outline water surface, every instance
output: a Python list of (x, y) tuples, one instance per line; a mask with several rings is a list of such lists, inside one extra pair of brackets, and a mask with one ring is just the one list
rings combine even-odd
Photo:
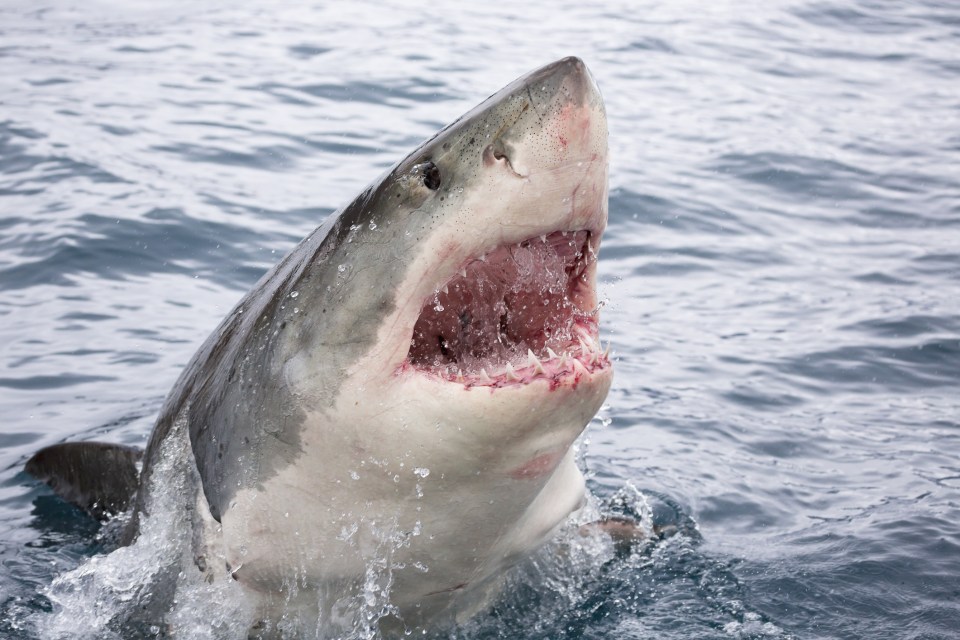
[(0, 8), (0, 500), (0, 635), (30, 639), (51, 602), (43, 593), (52, 580), (101, 548), (94, 526), (19, 471), (37, 448), (66, 440), (103, 439), (143, 446), (163, 397), (197, 346), (250, 285), (295, 243), (417, 143), (516, 76), (563, 55), (584, 57), (605, 95), (611, 128), (610, 223), (601, 254), (604, 335), (617, 354), (615, 387), (583, 446), (592, 491), (611, 509), (637, 510), (646, 503), (655, 520), (678, 524), (679, 534), (630, 558), (582, 559), (561, 580), (537, 563), (521, 568), (502, 603), (460, 634), (465, 638), (953, 638), (960, 627), (960, 10), (954, 3), (860, 1), (522, 3), (496, 8), (381, 2), (291, 7), (262, 2), (37, 3), (14, 0)]

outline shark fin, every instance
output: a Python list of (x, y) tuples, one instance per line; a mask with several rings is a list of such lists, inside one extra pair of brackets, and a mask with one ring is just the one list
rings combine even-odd
[(97, 442), (70, 442), (45, 447), (32, 456), (25, 465), (25, 471), (49, 485), (56, 495), (68, 502), (77, 506), (99, 520), (104, 520), (129, 508), (136, 493), (139, 482), (139, 472), (137, 466), (143, 452), (138, 448), (122, 445)]

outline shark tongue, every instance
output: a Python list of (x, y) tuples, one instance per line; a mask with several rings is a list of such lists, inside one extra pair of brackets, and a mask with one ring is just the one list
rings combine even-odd
[(501, 246), (469, 262), (424, 304), (414, 330), (408, 360), (418, 368), (440, 370), (452, 365), (466, 373), (477, 373), (482, 369), (502, 369), (507, 362), (527, 361), (528, 351), (544, 355), (548, 346), (560, 350), (578, 338), (574, 328), (578, 321), (585, 321), (592, 312), (578, 305), (583, 298), (582, 290), (589, 287), (587, 268), (595, 259), (589, 248), (590, 231), (556, 232), (514, 244)]

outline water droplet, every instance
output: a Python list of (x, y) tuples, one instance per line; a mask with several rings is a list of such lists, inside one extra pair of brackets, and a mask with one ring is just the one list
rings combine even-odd
[(290, 297), (292, 298), (296, 298), (299, 296), (299, 292), (297, 291), (293, 291), (290, 293)]
[(420, 477), (425, 479), (431, 471), (427, 468), (418, 467), (414, 469), (414, 473)]

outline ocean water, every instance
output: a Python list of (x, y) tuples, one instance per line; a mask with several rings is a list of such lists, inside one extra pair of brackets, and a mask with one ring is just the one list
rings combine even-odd
[(604, 411), (590, 426), (581, 454), (591, 490), (602, 507), (676, 525), (678, 534), (625, 556), (583, 551), (558, 570), (546, 556), (519, 568), (500, 604), (457, 635), (463, 638), (960, 638), (960, 6), (951, 1), (856, 0), (744, 2), (523, 2), (495, 6), (367, 1), (276, 6), (268, 2), (8, 2), (0, 12), (0, 636), (33, 639), (52, 606), (47, 590), (54, 578), (105, 548), (96, 526), (20, 471), (32, 451), (60, 441), (98, 439), (143, 446), (165, 394), (195, 349), (251, 284), (301, 238), (415, 145), (516, 76), (566, 54), (584, 57), (604, 93), (610, 122), (610, 221), (600, 257), (603, 332), (617, 354), (615, 382)]

